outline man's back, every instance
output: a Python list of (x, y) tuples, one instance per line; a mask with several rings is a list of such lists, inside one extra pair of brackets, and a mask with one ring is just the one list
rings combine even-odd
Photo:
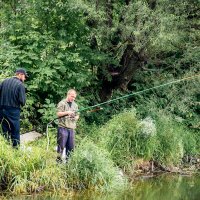
[(20, 108), (20, 106), (24, 106), (25, 104), (26, 99), (25, 94), (25, 88), (23, 84), (17, 77), (15, 77), (6, 79), (1, 83), (0, 88), (0, 106), (6, 106)]

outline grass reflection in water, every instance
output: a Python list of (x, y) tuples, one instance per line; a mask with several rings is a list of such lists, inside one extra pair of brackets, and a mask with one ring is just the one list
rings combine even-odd
[(165, 174), (163, 175), (146, 179), (147, 178), (142, 178), (136, 181), (128, 188), (124, 190), (121, 190), (104, 193), (95, 193), (92, 191), (84, 191), (79, 193), (71, 194), (54, 194), (38, 195), (14, 197), (7, 197), (4, 199), (8, 199), (33, 200), (45, 200), (49, 199), (56, 200), (62, 200), (67, 199), (72, 200), (148, 200), (198, 200), (200, 196), (200, 192), (199, 188), (200, 182), (200, 175), (192, 176), (185, 176), (170, 174)]

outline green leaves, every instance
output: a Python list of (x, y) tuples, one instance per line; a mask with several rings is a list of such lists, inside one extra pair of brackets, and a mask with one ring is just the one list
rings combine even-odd
[(50, 103), (52, 102), (48, 99), (45, 99), (45, 104), (41, 107), (43, 108), (38, 109), (38, 112), (43, 115), (42, 116), (41, 118), (43, 122), (47, 124), (49, 122), (53, 119), (51, 118), (54, 117), (55, 119), (56, 115), (56, 105), (54, 103)]
[[(174, 73), (175, 77), (179, 74), (183, 74), (189, 68), (195, 68), (197, 73), (199, 69), (199, 50), (196, 45), (199, 40), (197, 4), (193, 1), (189, 3), (185, 0), (181, 0), (181, 4), (167, 0), (159, 1), (153, 8), (148, 1), (137, 0), (133, 2), (129, 1), (111, 1), (109, 5), (99, 1), (98, 4), (90, 1), (83, 1), (79, 0), (73, 1), (57, 0), (47, 1), (43, 0), (37, 1), (30, 0), (21, 2), (17, 1), (11, 3), (4, 1), (2, 3), (0, 21), (1, 19), (0, 40), (0, 64), (5, 74), (4, 78), (13, 74), (14, 69), (18, 67), (23, 67), (27, 69), (30, 76), (26, 83), (30, 99), (29, 106), (37, 105), (38, 101), (42, 106), (47, 98), (56, 104), (63, 97), (69, 88), (76, 88), (81, 94), (83, 98), (89, 99), (87, 103), (97, 102), (104, 94), (108, 96), (107, 90), (111, 90), (111, 94), (114, 90), (123, 89), (133, 89), (133, 76), (135, 80), (136, 69), (143, 67), (143, 69), (153, 68), (153, 71), (147, 73), (159, 83), (163, 79), (153, 73), (159, 68), (160, 77), (166, 76), (163, 73), (165, 69), (171, 69), (167, 73)], [(146, 71), (134, 84), (141, 89), (141, 80), (145, 79)], [(159, 105), (163, 106), (167, 104), (166, 95), (160, 99)], [(110, 109), (111, 116), (114, 109)], [(104, 87), (107, 83), (108, 87)]]

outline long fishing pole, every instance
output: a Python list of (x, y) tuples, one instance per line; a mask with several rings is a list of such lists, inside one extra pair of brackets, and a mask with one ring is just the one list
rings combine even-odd
[[(100, 107), (100, 106), (111, 103), (115, 101), (130, 97), (131, 96), (136, 95), (152, 90), (169, 85), (181, 82), (182, 81), (183, 81), (196, 78), (200, 76), (200, 74), (198, 74), (196, 75), (180, 79), (163, 84), (149, 88), (139, 91), (128, 94), (117, 98), (113, 99), (97, 104), (96, 104), (92, 106), (90, 106), (77, 110), (77, 112), (81, 112), (94, 108), (99, 107), (100, 109), (96, 109), (96, 110), (100, 110), (101, 109)], [(48, 143), (49, 146), (48, 126), (56, 120), (60, 118), (64, 117), (66, 116), (61, 116), (63, 117), (57, 117), (50, 121), (47, 125), (46, 132)], [(92, 111), (90, 112), (95, 112), (95, 110), (90, 110)], [(48, 151), (48, 147), (47, 145), (47, 149)]]
[(189, 79), (193, 79), (199, 76), (200, 76), (200, 74), (192, 76), (177, 80), (169, 82), (170, 83), (167, 83), (156, 86), (150, 88), (135, 92), (129, 94), (113, 99), (100, 103), (95, 105), (80, 109), (80, 110), (77, 111), (80, 112), (93, 108), (94, 108), (98, 106), (102, 106), (102, 105), (111, 103), (118, 100), (129, 97), (134, 95), (138, 95), (138, 94), (142, 93), (155, 89), (166, 86), (172, 84), (176, 83)]

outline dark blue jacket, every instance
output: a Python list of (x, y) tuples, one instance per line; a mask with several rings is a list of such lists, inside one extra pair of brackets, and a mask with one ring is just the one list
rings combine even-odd
[(25, 91), (25, 87), (22, 81), (16, 77), (11, 77), (13, 78), (8, 78), (3, 81), (0, 85), (0, 107), (7, 106), (11, 107), (20, 108), (20, 107), (25, 105), (26, 99)]

